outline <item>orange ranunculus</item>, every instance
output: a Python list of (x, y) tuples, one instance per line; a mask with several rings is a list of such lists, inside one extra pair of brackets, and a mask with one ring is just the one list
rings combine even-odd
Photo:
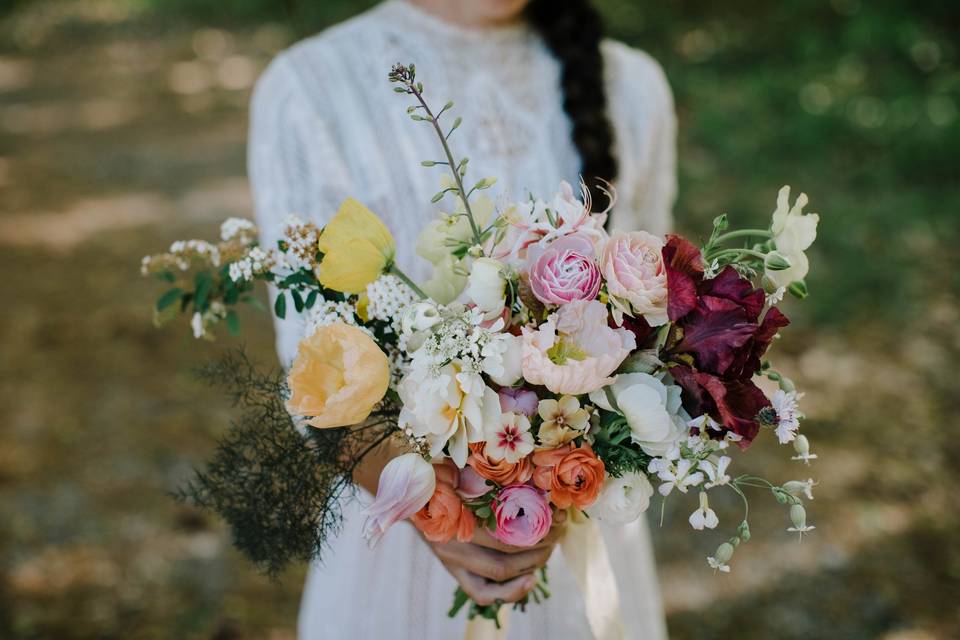
[(465, 506), (452, 485), (439, 481), (439, 478), (433, 495), (428, 503), (412, 517), (413, 523), (423, 534), (426, 539), (433, 542), (444, 543), (448, 542), (455, 536), (460, 542), (467, 542), (472, 539), (476, 524), (475, 515)]
[(589, 444), (585, 443), (577, 449), (569, 444), (555, 449), (538, 451), (532, 456), (535, 469), (533, 483), (541, 489), (549, 492), (551, 502), (559, 508), (564, 509), (573, 506), (582, 509), (594, 503), (605, 481), (605, 468), (603, 462), (597, 458)]
[(472, 453), (467, 462), (481, 477), (494, 482), (501, 486), (506, 486), (512, 484), (523, 484), (531, 478), (533, 471), (529, 456), (522, 458), (518, 463), (510, 463), (503, 459), (499, 461), (493, 461), (485, 453), (485, 441), (469, 444)]
[(385, 394), (389, 381), (389, 364), (385, 354), (368, 335), (357, 327), (341, 323), (320, 327), (312, 336), (300, 342), (298, 354), (288, 375), (288, 380), (291, 396), (287, 403), (287, 409), (293, 415), (309, 417), (308, 424), (318, 428), (340, 427), (358, 424), (367, 418), (372, 410)]

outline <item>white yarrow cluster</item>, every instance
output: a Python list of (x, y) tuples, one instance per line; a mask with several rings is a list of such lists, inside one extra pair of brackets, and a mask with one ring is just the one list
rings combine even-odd
[(296, 215), (291, 214), (285, 220), (283, 240), (286, 246), (287, 267), (292, 271), (302, 268), (314, 269), (320, 230), (312, 223), (304, 221)]
[(366, 311), (367, 317), (373, 320), (378, 320), (389, 324), (395, 334), (400, 335), (403, 312), (410, 305), (419, 301), (418, 295), (397, 276), (388, 274), (382, 276), (367, 286), (366, 293), (368, 299)]
[(266, 252), (259, 247), (252, 247), (243, 258), (229, 265), (229, 276), (232, 281), (252, 280), (254, 276), (265, 272), (276, 264), (274, 256)]
[(228, 242), (237, 240), (246, 245), (250, 244), (256, 239), (258, 231), (256, 226), (252, 221), (242, 218), (232, 217), (227, 219), (221, 224), (220, 231), (220, 237), (223, 242)]
[(194, 257), (199, 257), (208, 260), (212, 266), (217, 267), (220, 263), (220, 256), (219, 249), (214, 245), (208, 242), (201, 240), (192, 239), (190, 240), (181, 240), (173, 242), (169, 248), (169, 252), (175, 261), (176, 265), (183, 271), (189, 270), (191, 264), (190, 260)]
[(349, 302), (339, 301), (318, 300), (312, 308), (305, 313), (306, 328), (305, 337), (312, 336), (319, 328), (337, 323), (341, 323), (356, 326), (369, 335), (374, 338), (372, 333), (368, 328), (357, 323), (355, 306)]

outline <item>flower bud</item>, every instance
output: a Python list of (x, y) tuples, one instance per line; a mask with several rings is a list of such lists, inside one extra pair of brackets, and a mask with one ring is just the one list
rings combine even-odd
[(790, 506), (790, 517), (793, 524), (798, 530), (802, 530), (806, 529), (806, 514), (805, 509), (802, 504), (797, 503)]
[(806, 298), (808, 294), (808, 290), (805, 281), (800, 280), (791, 283), (788, 287), (788, 291), (798, 299), (802, 299)]
[(796, 452), (799, 456), (805, 456), (809, 455), (809, 442), (805, 435), (801, 434), (796, 437), (793, 442), (793, 447)]
[(734, 553), (734, 546), (728, 542), (725, 542), (719, 545), (715, 553), (715, 558), (719, 563), (726, 564), (732, 557)]
[(789, 393), (797, 390), (794, 384), (790, 379), (780, 375), (779, 384), (780, 388), (785, 392)]
[(764, 263), (766, 269), (772, 271), (780, 271), (788, 269), (792, 266), (790, 260), (783, 254), (777, 251), (772, 251), (765, 256)]
[(813, 500), (812, 487), (816, 485), (812, 478), (805, 481), (799, 481), (795, 480), (786, 482), (782, 487), (782, 489), (791, 495), (798, 498), (802, 496), (806, 497), (809, 500)]
[(748, 522), (745, 520), (738, 526), (738, 534), (739, 538), (743, 540), (743, 542), (749, 542), (751, 535), (750, 530)]

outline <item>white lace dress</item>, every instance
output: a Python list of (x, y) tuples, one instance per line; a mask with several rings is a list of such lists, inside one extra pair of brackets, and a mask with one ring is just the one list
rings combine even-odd
[[(556, 191), (561, 180), (577, 183), (579, 163), (559, 90), (559, 67), (538, 37), (524, 26), (468, 31), (446, 23), (401, 0), (389, 0), (366, 13), (304, 41), (278, 56), (258, 83), (253, 100), (248, 162), (259, 225), (272, 243), (289, 212), (325, 222), (345, 197), (354, 196), (382, 217), (397, 239), (399, 260), (403, 269), (421, 280), (428, 276), (427, 262), (414, 255), (416, 235), (442, 206), (429, 204), (439, 185), (440, 170), (420, 167), (420, 160), (438, 158), (438, 144), (428, 126), (410, 121), (405, 112), (409, 97), (394, 93), (386, 75), (393, 62), (415, 63), (429, 99), (439, 106), (450, 98), (464, 123), (451, 140), (456, 152), (470, 157), (470, 176), (498, 176), (492, 195), (500, 201), (523, 198), (531, 192), (547, 199)], [(395, 525), (375, 550), (368, 550), (361, 537), (357, 503), (344, 504), (345, 525), (318, 565), (312, 568), (304, 590), (299, 626), (300, 638), (417, 640), (462, 637), (466, 615), (450, 620), (446, 615), (456, 584), (409, 524)], [(616, 184), (620, 200), (611, 222), (615, 228), (643, 228), (659, 234), (669, 229), (675, 190), (675, 123), (671, 93), (659, 65), (647, 55), (615, 42), (603, 43), (611, 116), (615, 126), (620, 171)], [(655, 640), (666, 636), (647, 524), (643, 521), (604, 531), (619, 585), (627, 637)], [(558, 551), (548, 565), (553, 598), (511, 618), (510, 638), (590, 638), (580, 594)], [(285, 364), (292, 360), (304, 325), (295, 317), (277, 323), (278, 353)]]

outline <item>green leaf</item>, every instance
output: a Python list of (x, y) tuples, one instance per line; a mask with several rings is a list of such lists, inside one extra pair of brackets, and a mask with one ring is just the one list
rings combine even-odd
[(469, 600), (469, 596), (467, 594), (462, 588), (458, 587), (455, 593), (453, 604), (447, 615), (451, 618), (455, 617), (463, 607)]
[(304, 309), (304, 301), (299, 291), (295, 289), (291, 289), (291, 295), (293, 299), (295, 307), (297, 312), (302, 312)]
[(182, 289), (178, 288), (173, 288), (164, 293), (156, 302), (156, 311), (162, 311), (171, 305), (180, 298), (183, 293)]
[(278, 295), (274, 305), (274, 310), (277, 317), (284, 320), (286, 313), (286, 299), (285, 294), (282, 292), (278, 294)]
[(305, 305), (307, 309), (312, 309), (316, 302), (318, 297), (318, 290), (312, 290), (308, 295), (306, 300)]
[(195, 278), (196, 288), (194, 302), (194, 306), (197, 311), (205, 311), (207, 306), (208, 297), (213, 285), (213, 280), (209, 272), (205, 271), (201, 271), (196, 274)]
[(225, 321), (229, 331), (232, 335), (237, 336), (240, 334), (240, 325), (238, 316), (234, 310), (230, 310), (227, 314)]

